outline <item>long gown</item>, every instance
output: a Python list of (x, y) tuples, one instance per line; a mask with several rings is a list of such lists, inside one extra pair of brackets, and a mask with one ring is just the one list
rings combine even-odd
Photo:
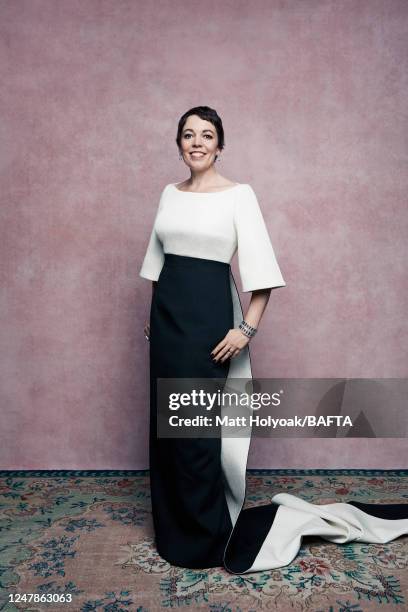
[(269, 504), (244, 509), (246, 468), (251, 436), (250, 425), (237, 437), (226, 436), (222, 427), (220, 436), (209, 438), (170, 438), (157, 436), (158, 379), (177, 379), (196, 378), (221, 380), (236, 386), (238, 381), (253, 381), (248, 344), (236, 358), (216, 363), (211, 358), (210, 353), (232, 327), (237, 327), (244, 316), (230, 263), (237, 250), (242, 292), (285, 285), (255, 192), (249, 184), (238, 184), (221, 192), (205, 193), (182, 192), (171, 182), (163, 189), (140, 274), (144, 278), (157, 282), (152, 298), (150, 317), (150, 410), (149, 457), (152, 513), (157, 552), (173, 565), (189, 568), (205, 568), (221, 566), (235, 575), (275, 568), (289, 564), (297, 555), (304, 535), (316, 535), (339, 544), (354, 541), (384, 544), (408, 532), (408, 504), (365, 504), (354, 501), (319, 505), (310, 503), (292, 494), (280, 493), (273, 495)]

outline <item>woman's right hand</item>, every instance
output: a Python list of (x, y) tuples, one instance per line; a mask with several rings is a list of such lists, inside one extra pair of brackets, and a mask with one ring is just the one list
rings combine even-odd
[(150, 340), (150, 328), (149, 324), (146, 324), (143, 331), (144, 331), (145, 336), (147, 340)]

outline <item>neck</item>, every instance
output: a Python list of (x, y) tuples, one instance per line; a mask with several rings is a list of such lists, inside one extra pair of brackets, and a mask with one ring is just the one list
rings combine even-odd
[(209, 167), (211, 168), (198, 172), (194, 171), (190, 169), (191, 174), (188, 183), (188, 185), (197, 189), (203, 189), (207, 186), (213, 184), (217, 176), (219, 176), (217, 171), (215, 170), (214, 166)]

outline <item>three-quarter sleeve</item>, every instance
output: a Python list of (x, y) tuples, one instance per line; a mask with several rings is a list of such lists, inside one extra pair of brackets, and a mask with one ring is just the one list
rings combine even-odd
[(153, 281), (157, 281), (160, 275), (164, 262), (164, 255), (163, 246), (156, 232), (156, 222), (163, 203), (165, 188), (162, 192), (150, 237), (145, 255), (139, 274), (142, 277)]
[(247, 292), (259, 289), (287, 286), (281, 273), (261, 210), (255, 192), (248, 183), (245, 189), (240, 190), (234, 208), (234, 221), (237, 238), (237, 245), (239, 269), (241, 279), (242, 291)]

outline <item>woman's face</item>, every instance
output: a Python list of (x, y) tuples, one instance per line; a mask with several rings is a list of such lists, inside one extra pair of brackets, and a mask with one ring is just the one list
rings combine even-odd
[(187, 119), (181, 134), (181, 153), (186, 164), (193, 170), (202, 171), (207, 169), (214, 163), (216, 155), (220, 154), (218, 147), (218, 136), (214, 125), (210, 122), (202, 119), (196, 115), (190, 115)]

